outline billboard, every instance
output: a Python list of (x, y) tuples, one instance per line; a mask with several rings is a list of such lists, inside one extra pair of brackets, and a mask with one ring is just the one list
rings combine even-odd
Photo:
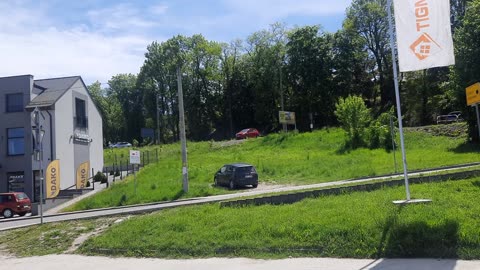
[(282, 124), (289, 124), (294, 125), (296, 124), (295, 113), (296, 112), (280, 111), (279, 112), (279, 122)]

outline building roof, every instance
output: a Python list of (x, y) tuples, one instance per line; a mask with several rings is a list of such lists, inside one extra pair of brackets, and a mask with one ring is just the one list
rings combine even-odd
[(41, 93), (27, 104), (26, 108), (44, 107), (48, 107), (54, 105), (56, 101), (62, 97), (72, 86), (77, 80), (82, 78), (79, 76), (74, 76), (68, 77), (37, 80), (34, 80), (33, 88), (42, 91)]

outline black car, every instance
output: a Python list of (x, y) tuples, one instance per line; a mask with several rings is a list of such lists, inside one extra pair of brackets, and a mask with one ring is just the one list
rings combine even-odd
[(239, 163), (234, 164), (230, 164), (224, 165), (221, 169), (217, 171), (214, 178), (214, 182), (215, 186), (226, 185), (231, 189), (235, 189), (236, 187), (250, 185), (255, 189), (258, 185), (258, 175), (254, 166), (249, 164)]

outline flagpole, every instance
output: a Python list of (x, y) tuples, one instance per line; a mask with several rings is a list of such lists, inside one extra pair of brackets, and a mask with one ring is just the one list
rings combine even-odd
[(395, 96), (396, 96), (397, 112), (399, 127), (400, 140), (402, 153), (403, 167), (405, 181), (406, 195), (406, 200), (410, 201), (411, 197), (410, 196), (410, 191), (408, 177), (408, 171), (405, 151), (403, 129), (401, 107), (399, 92), (398, 78), (398, 74), (395, 48), (393, 25), (392, 14), (391, 10), (392, 6), (392, 0), (388, 0), (387, 5), (389, 28), (390, 42), (392, 57), (392, 63), (394, 76)]

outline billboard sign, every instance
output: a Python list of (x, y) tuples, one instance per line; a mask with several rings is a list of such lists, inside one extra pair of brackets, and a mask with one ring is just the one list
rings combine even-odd
[(280, 111), (279, 112), (279, 122), (282, 124), (289, 124), (294, 125), (296, 124), (295, 113), (296, 112)]

